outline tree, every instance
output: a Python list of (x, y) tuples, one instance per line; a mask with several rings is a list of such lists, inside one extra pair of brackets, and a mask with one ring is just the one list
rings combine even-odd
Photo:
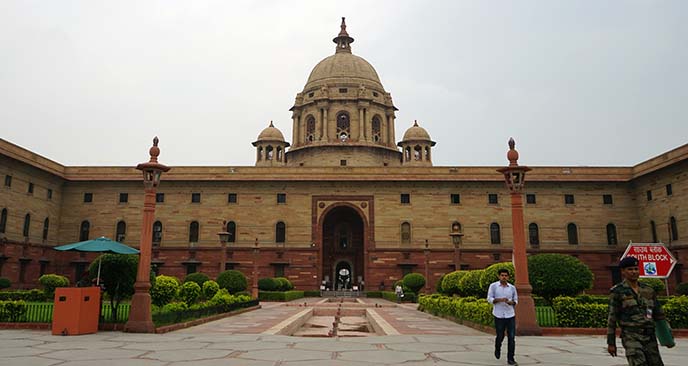
[(539, 254), (528, 257), (528, 264), (529, 280), (533, 290), (533, 294), (543, 297), (546, 301), (551, 302), (552, 299), (558, 296), (574, 296), (587, 289), (591, 289), (593, 282), (593, 274), (587, 266), (577, 258), (569, 255), (559, 254)]
[(113, 320), (117, 321), (118, 308), (122, 300), (131, 297), (134, 293), (134, 285), (136, 278), (138, 263), (138, 255), (112, 254), (102, 254), (91, 263), (89, 267), (89, 276), (92, 278), (97, 278), (99, 262), (100, 260), (100, 283), (105, 285), (105, 293), (109, 294), (113, 317)]

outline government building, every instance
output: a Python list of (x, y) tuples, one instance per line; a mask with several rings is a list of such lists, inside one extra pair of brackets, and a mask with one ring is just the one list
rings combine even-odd
[[(166, 142), (161, 140), (162, 162), (170, 166), (157, 191), (155, 219), (152, 228), (152, 263), (156, 273), (184, 277), (187, 273), (202, 272), (214, 277), (223, 269), (238, 269), (250, 277), (287, 276), (298, 289), (340, 288), (390, 289), (394, 282), (410, 271), (425, 274), (432, 289), (441, 275), (457, 269), (477, 269), (512, 259), (512, 233), (510, 196), (498, 167), (433, 166), (433, 155), (438, 147), (430, 136), (432, 121), (421, 121), (399, 134), (395, 118), (396, 106), (371, 64), (352, 53), (352, 39), (343, 20), (333, 54), (316, 64), (291, 108), (293, 133), (289, 142), (272, 121), (247, 148), (255, 148), (255, 166), (175, 166), (173, 161), (164, 161)], [(560, 253), (576, 256), (590, 267), (596, 276), (593, 292), (604, 293), (620, 278), (617, 263), (629, 242), (665, 242), (679, 262), (669, 279), (670, 288), (687, 280), (688, 227), (688, 144), (630, 167), (530, 167), (524, 190), (524, 211), (527, 254)], [(54, 251), (53, 246), (106, 236), (137, 248), (142, 230), (143, 189), (141, 172), (132, 167), (97, 166), (67, 167), (0, 138), (0, 253), (0, 276), (9, 278), (14, 288), (33, 288), (41, 274), (58, 273), (76, 281), (96, 255)], [(225, 247), (221, 244), (217, 233), (225, 230), (230, 235)], [(144, 162), (148, 146), (140, 146)], [(509, 148), (504, 140), (504, 156)]]

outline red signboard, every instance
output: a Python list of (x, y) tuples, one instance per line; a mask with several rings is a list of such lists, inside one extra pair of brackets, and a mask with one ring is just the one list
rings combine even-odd
[(640, 277), (649, 278), (667, 278), (670, 274), (677, 262), (669, 250), (662, 243), (630, 243), (622, 257), (623, 258), (629, 256), (637, 258), (639, 262)]

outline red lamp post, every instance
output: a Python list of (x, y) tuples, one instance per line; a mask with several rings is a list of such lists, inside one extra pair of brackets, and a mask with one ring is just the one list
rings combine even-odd
[(140, 243), (140, 254), (136, 281), (134, 285), (135, 293), (132, 298), (129, 318), (125, 326), (125, 332), (152, 333), (156, 330), (151, 316), (151, 300), (149, 292), (151, 286), (150, 281), (150, 275), (152, 240), (152, 225), (154, 217), (156, 204), (155, 200), (156, 192), (162, 173), (171, 170), (166, 166), (158, 163), (157, 159), (160, 153), (158, 146), (159, 141), (156, 136), (153, 140), (153, 146), (149, 149), (150, 157), (149, 162), (138, 164), (136, 169), (143, 171), (144, 189), (145, 193), (144, 198), (143, 221)]
[(218, 274), (222, 273), (226, 269), (227, 255), (227, 243), (229, 239), (230, 233), (226, 229), (226, 221), (223, 221), (222, 231), (217, 233), (221, 244), (221, 254), (220, 256), (221, 260), (219, 266), (219, 270)]
[(512, 211), (513, 245), (513, 260), (515, 271), (515, 284), (518, 294), (519, 302), (515, 309), (517, 325), (517, 334), (522, 335), (541, 335), (542, 331), (537, 322), (534, 301), (532, 297), (532, 288), (529, 282), (525, 240), (522, 191), (524, 187), (526, 172), (532, 170), (525, 166), (519, 166), (517, 162), (519, 155), (515, 148), (515, 142), (512, 137), (509, 141), (510, 149), (507, 155), (509, 166), (498, 170), (505, 178), (506, 185), (510, 192)]
[(449, 235), (454, 246), (454, 267), (456, 271), (460, 270), (460, 247), (463, 235), (465, 234), (461, 233), (460, 224), (454, 223), (452, 226), (451, 231)]
[(258, 238), (256, 238), (253, 250), (253, 262), (252, 285), (252, 297), (257, 299), (259, 295), (258, 282), (259, 271), (258, 266), (258, 261), (260, 253)]

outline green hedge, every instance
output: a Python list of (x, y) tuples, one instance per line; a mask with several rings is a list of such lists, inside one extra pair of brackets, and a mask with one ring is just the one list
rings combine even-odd
[(30, 290), (4, 291), (0, 292), (0, 301), (19, 300), (30, 302), (38, 302), (53, 301), (53, 298), (46, 295), (44, 291), (37, 289)]
[(11, 282), (8, 278), (4, 277), (0, 277), (0, 290), (11, 287)]
[(367, 291), (366, 293), (366, 297), (369, 298), (382, 298), (382, 291)]
[(450, 316), (460, 321), (466, 320), (478, 324), (493, 326), (494, 320), (492, 313), (492, 306), (488, 303), (486, 299), (471, 297), (449, 297), (436, 294), (431, 295), (421, 295), (418, 300), (419, 304), (419, 310), (442, 316)]
[(304, 293), (304, 297), (320, 297), (321, 295), (320, 291), (318, 290), (305, 290)]
[(678, 329), (679, 328), (688, 328), (688, 296), (682, 295), (683, 296), (674, 297), (668, 300), (664, 306), (663, 309), (670, 324), (672, 328)]
[(608, 308), (608, 304), (586, 303), (578, 303), (575, 298), (559, 296), (552, 300), (552, 307), (554, 308), (560, 327), (578, 327), (605, 328), (607, 324)]
[(16, 301), (0, 301), (0, 321), (6, 321), (13, 322), (18, 320), (27, 313), (27, 303), (21, 300)]
[(182, 305), (176, 305), (184, 303), (171, 303), (159, 310), (153, 312), (152, 319), (155, 325), (158, 326), (183, 322), (206, 317), (239, 309), (258, 305), (258, 300), (251, 300), (245, 296), (238, 296), (230, 295), (233, 301), (221, 303), (215, 303), (211, 301), (204, 303), (199, 303), (189, 307)]
[(305, 297), (304, 296), (304, 291), (259, 291), (259, 297), (258, 297), (260, 301), (289, 301)]

